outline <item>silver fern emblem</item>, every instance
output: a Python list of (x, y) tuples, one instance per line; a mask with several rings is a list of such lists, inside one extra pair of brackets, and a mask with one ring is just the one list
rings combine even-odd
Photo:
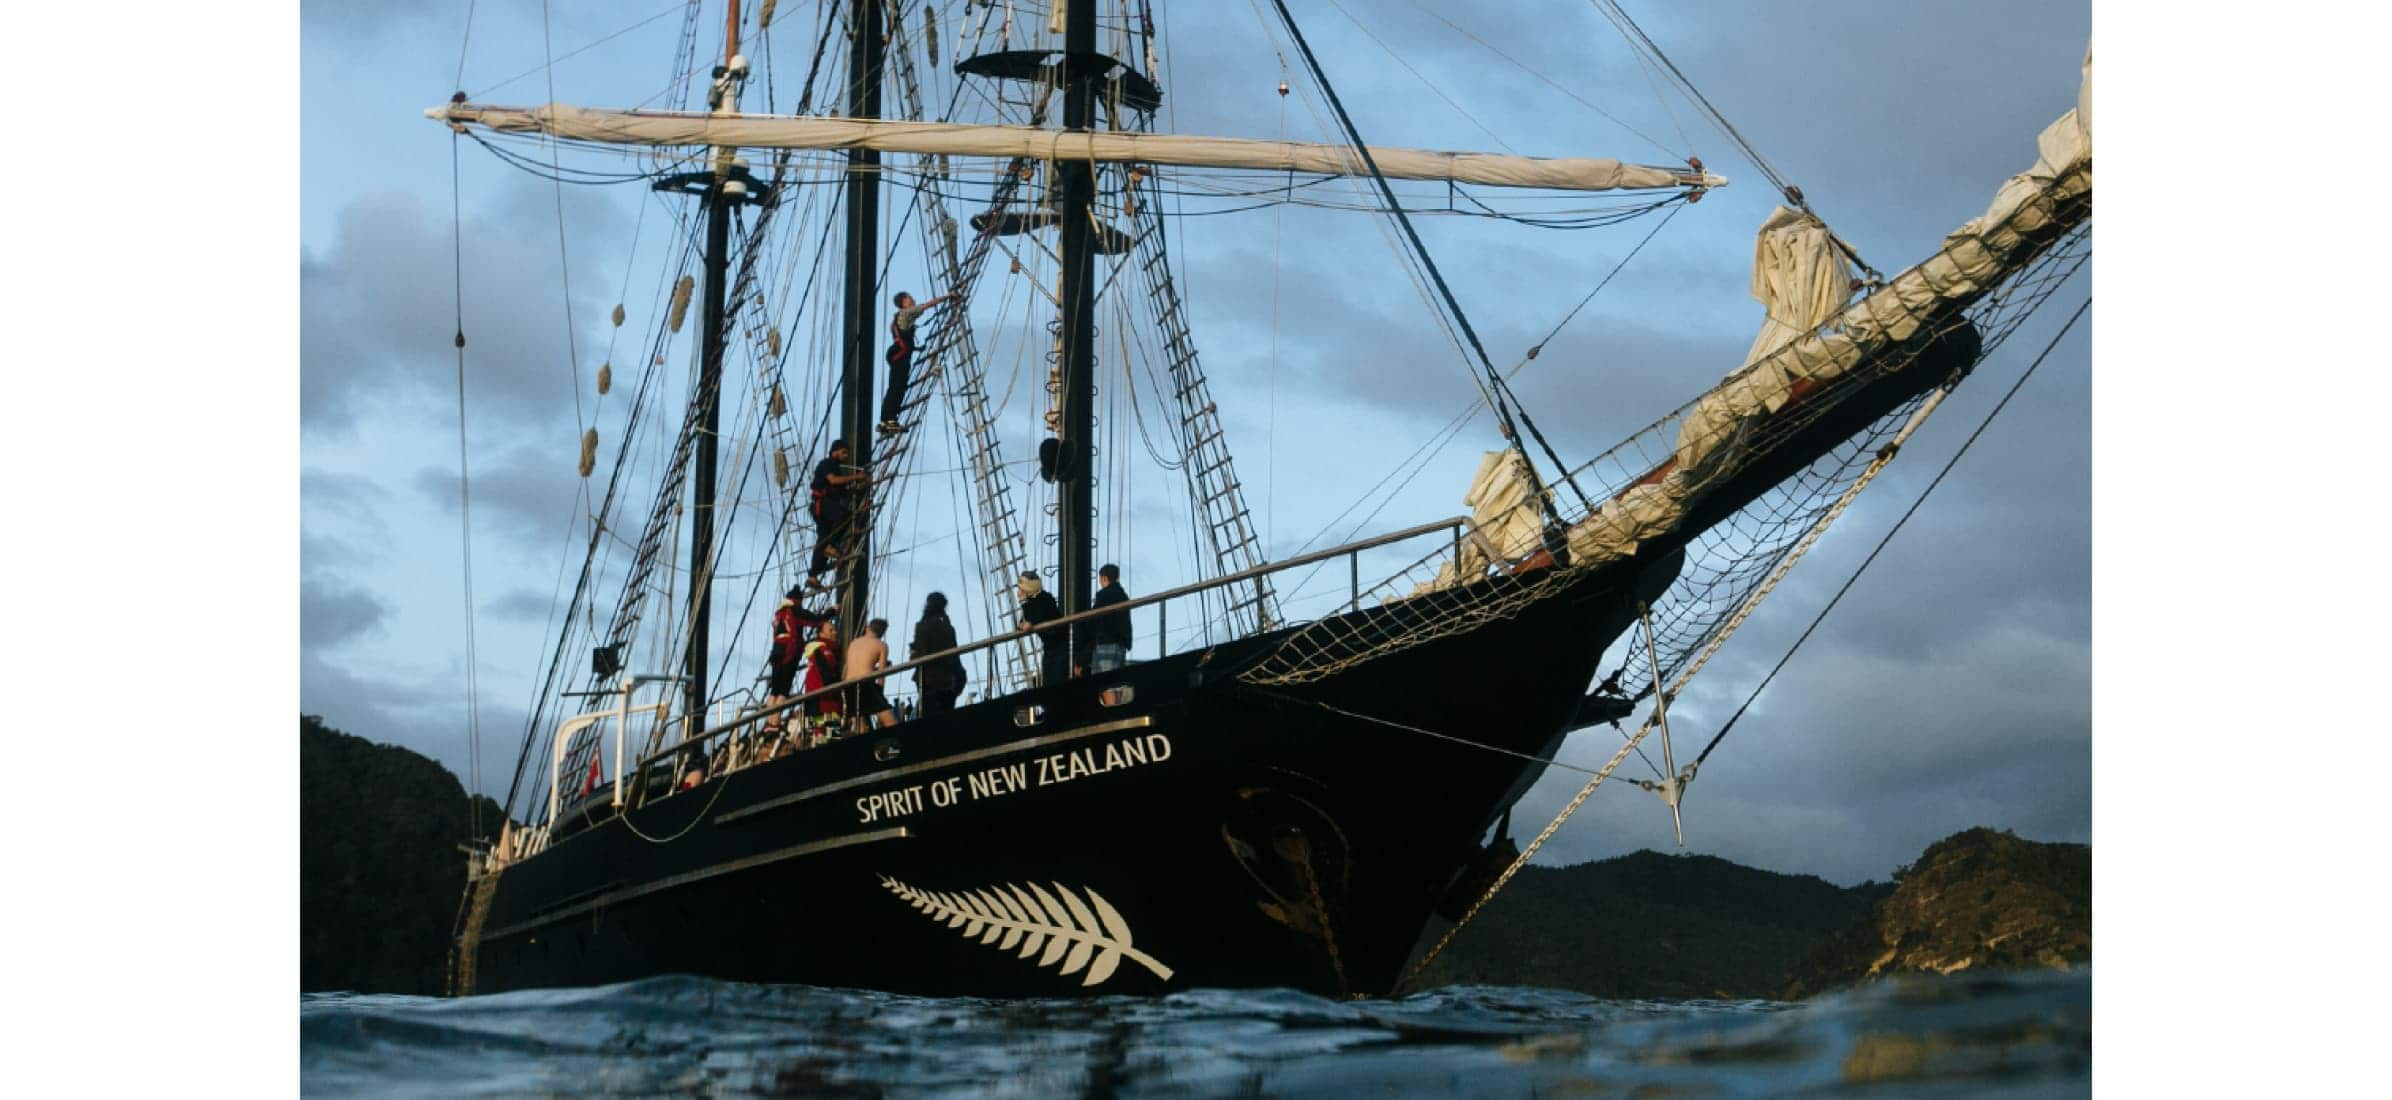
[(1033, 882), (1026, 888), (1012, 884), (953, 893), (926, 892), (882, 874), (883, 885), (915, 908), (967, 937), (1001, 950), (1016, 950), (1019, 958), (1028, 959), (1036, 954), (1038, 967), (1060, 966), (1062, 976), (1086, 971), (1081, 984), (1089, 988), (1107, 980), (1125, 957), (1136, 962), (1166, 981), (1173, 976), (1172, 969), (1133, 947), (1131, 929), (1116, 909), (1094, 890), (1083, 887), (1087, 902), (1057, 882), (1052, 893)]

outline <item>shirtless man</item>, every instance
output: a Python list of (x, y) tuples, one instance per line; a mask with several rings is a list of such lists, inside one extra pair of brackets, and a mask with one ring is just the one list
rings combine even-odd
[[(865, 631), (846, 647), (843, 679), (849, 681), (862, 679), (888, 667), (888, 649), (883, 638), (888, 628), (886, 619), (871, 619)], [(856, 732), (863, 732), (867, 720), (870, 725), (884, 728), (895, 725), (896, 718), (886, 698), (881, 679), (876, 676), (854, 687), (857, 704), (852, 710), (852, 725)]]

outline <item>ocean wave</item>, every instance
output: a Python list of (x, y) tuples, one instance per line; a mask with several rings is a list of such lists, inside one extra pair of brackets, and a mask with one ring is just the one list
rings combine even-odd
[(301, 1080), (308, 1095), (755, 1095), (958, 1097), (1306, 1095), (1633, 1095), (1655, 1090), (1700, 1095), (2038, 1096), (2090, 1092), (2091, 978), (2085, 971), (1905, 978), (1801, 1002), (1606, 1000), (1553, 990), (1452, 986), (1398, 999), (1342, 1002), (1288, 990), (1198, 990), (1164, 997), (1018, 1001), (920, 998), (861, 991), (667, 977), (586, 989), (524, 991), (458, 999), (326, 993), (301, 997)]

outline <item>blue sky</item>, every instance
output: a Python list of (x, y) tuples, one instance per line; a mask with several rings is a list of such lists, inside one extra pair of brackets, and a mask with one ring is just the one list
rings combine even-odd
[[(301, 31), (301, 708), (354, 733), (410, 746), (472, 775), (462, 690), (466, 644), (459, 543), (449, 135), (419, 115), (458, 83), (486, 103), (538, 103), (551, 94), (542, 49), (571, 56), (552, 71), (556, 99), (598, 105), (649, 102), (664, 85), (681, 16), (672, 3), (574, 4), (542, 20), (534, 5), (477, 4), (469, 40), (463, 10), (356, 4), (303, 5)], [(2090, 325), (2079, 327), (1721, 748), (1688, 804), (1690, 849), (1847, 882), (1884, 874), (1938, 836), (1982, 823), (2049, 840), (2090, 837)], [(1555, 5), (1527, 21), (1427, 2), (1299, 14), (1362, 130), (1373, 142), (1671, 162), (1692, 151), (1736, 183), (1681, 213), (1517, 381), (1522, 398), (1572, 461), (1590, 458), (1736, 365), (1760, 317), (1747, 292), (1752, 232), (1777, 196), (1682, 100), (1664, 99), (1592, 6)], [(2034, 157), (2034, 134), (2074, 103), (2090, 22), (2082, 3), (1786, 10), (1765, 4), (1639, 13), (1647, 32), (1863, 255), (1890, 272), (1915, 261)], [(638, 316), (653, 300), (619, 292), (664, 217), (638, 187), (558, 189), (465, 144), (458, 165), (465, 261), (482, 787), (503, 794), (533, 675), (554, 633), (546, 618), (565, 557), (578, 561), (571, 460), (583, 416), (614, 438), (591, 384), (616, 299)], [(1296, 208), (1181, 220), (1171, 231), (1194, 327), (1270, 551), (1280, 557), (1345, 533), (1322, 528), (1472, 396), (1464, 365), (1438, 335), (1373, 218), (1351, 212)], [(1706, 740), (2085, 294), (2066, 290), (1958, 395), (1675, 710), (1681, 742)], [(1420, 229), (1491, 350), (1506, 363), (1560, 320), (1654, 224), (1566, 234), (1424, 215)], [(1333, 140), (1316, 108), (1275, 95), (1282, 57), (1251, 10), (1223, 7), (1165, 15), (1167, 126), (1185, 132)], [(1134, 592), (1190, 579), (1173, 537), (1177, 474), (1137, 473), (1104, 555), (1124, 560)], [(1673, 842), (1662, 806), (1625, 786), (1601, 794), (1540, 858), (1563, 863)], [(1493, 428), (1481, 421), (1387, 503), (1363, 534), (1451, 515)], [(875, 613), (905, 623), (928, 587), (962, 588), (954, 562), (884, 583)], [(783, 88), (794, 86), (815, 24), (805, 5), (789, 5), (769, 33)], [(1562, 771), (1523, 802), (1521, 820), (1542, 822), (1577, 785)], [(1607, 731), (1589, 731), (1562, 758), (1587, 767), (1608, 756)], [(1027, 398), (1008, 406), (1007, 426), (1027, 424)], [(923, 284), (901, 259), (891, 287)], [(718, 16), (698, 40), (719, 50)]]

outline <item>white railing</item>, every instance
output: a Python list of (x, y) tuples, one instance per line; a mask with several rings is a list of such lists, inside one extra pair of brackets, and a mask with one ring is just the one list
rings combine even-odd
[(634, 706), (631, 699), (642, 686), (680, 683), (679, 676), (649, 674), (625, 676), (617, 693), (615, 708), (576, 715), (561, 723), (552, 740), (552, 761), (549, 806), (543, 832), (554, 827), (561, 811), (562, 767), (577, 736), (584, 730), (610, 720), (614, 723), (612, 744), (611, 805), (618, 809), (624, 804), (624, 752), (628, 728), (633, 715), (653, 715), (660, 721), (668, 716), (672, 701), (669, 695), (653, 703)]

